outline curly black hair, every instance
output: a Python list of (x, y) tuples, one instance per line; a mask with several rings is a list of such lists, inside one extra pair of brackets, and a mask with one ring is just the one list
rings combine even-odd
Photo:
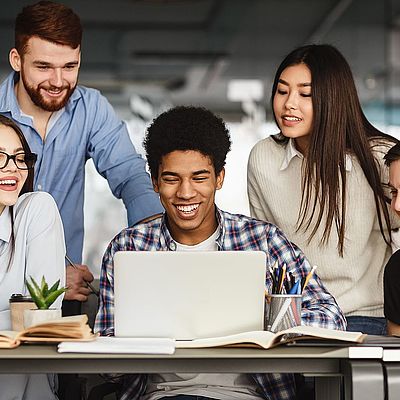
[(179, 106), (172, 108), (156, 117), (148, 128), (143, 143), (145, 149), (151, 175), (156, 179), (158, 178), (158, 170), (163, 156), (177, 150), (191, 150), (198, 151), (204, 155), (210, 157), (214, 167), (216, 175), (220, 173), (225, 164), (226, 156), (230, 149), (231, 143), (229, 132), (223, 120), (205, 108), (190, 106)]

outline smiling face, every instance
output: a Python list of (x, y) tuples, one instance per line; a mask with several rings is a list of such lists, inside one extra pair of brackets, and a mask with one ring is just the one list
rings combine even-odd
[(281, 131), (284, 136), (295, 139), (297, 148), (303, 153), (306, 153), (313, 121), (313, 108), (311, 96), (311, 73), (308, 67), (304, 64), (297, 64), (284, 69), (279, 79), (276, 92), (273, 99), (273, 109), (276, 120)]
[(20, 72), (21, 79), (17, 84), (17, 95), (21, 108), (26, 112), (35, 106), (43, 110), (50, 112), (56, 111), (64, 107), (76, 87), (78, 76), (80, 61), (80, 47), (74, 49), (68, 46), (56, 44), (36, 37), (33, 37), (28, 40), (27, 50), (22, 57), (15, 48), (10, 51), (10, 61), (11, 65), (15, 71)]
[[(13, 160), (9, 160), (8, 165), (0, 170), (0, 214), (6, 206), (10, 206), (15, 204), (18, 198), (18, 196), (27, 178), (28, 174), (28, 170), (21, 170), (17, 168)], [(10, 155), (13, 155), (24, 152), (22, 145), (15, 131), (11, 127), (5, 126), (0, 124), (0, 151), (4, 152)]]
[(224, 180), (224, 169), (216, 177), (214, 167), (210, 159), (197, 151), (174, 151), (162, 157), (157, 180), (153, 178), (153, 189), (159, 194), (161, 202), (166, 211), (170, 233), (177, 242), (188, 245), (198, 244), (212, 235), (217, 227), (217, 222), (215, 214), (215, 192), (221, 188)]

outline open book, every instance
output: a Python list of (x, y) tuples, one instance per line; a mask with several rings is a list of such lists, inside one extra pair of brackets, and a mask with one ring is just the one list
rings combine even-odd
[(86, 314), (64, 317), (48, 321), (32, 326), (25, 330), (19, 332), (13, 331), (0, 331), (0, 348), (14, 348), (18, 346), (23, 342), (50, 342), (73, 341), (87, 341), (95, 339), (97, 337), (91, 331), (90, 326), (87, 324), (88, 318)]
[(349, 332), (309, 326), (297, 326), (275, 333), (268, 331), (254, 331), (241, 333), (227, 336), (201, 339), (176, 341), (176, 348), (200, 348), (225, 346), (242, 347), (257, 347), (267, 349), (286, 343), (293, 342), (300, 340), (314, 339), (323, 340), (334, 340), (346, 342), (362, 343), (367, 335), (357, 332)]
[(170, 338), (106, 337), (99, 337), (95, 341), (88, 343), (60, 343), (58, 347), (58, 352), (95, 353), (166, 354), (173, 354), (176, 348), (201, 348), (226, 346), (235, 347), (256, 347), (264, 349), (268, 349), (284, 343), (293, 342), (299, 340), (311, 339), (328, 340), (335, 340), (346, 343), (361, 343), (367, 335), (357, 332), (347, 332), (307, 326), (298, 326), (274, 334), (268, 331), (252, 331), (221, 337), (205, 338), (193, 340), (175, 340)]

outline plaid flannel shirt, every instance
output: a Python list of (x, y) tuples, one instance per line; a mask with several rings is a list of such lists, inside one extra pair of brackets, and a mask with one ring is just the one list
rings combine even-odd
[[(216, 213), (219, 229), (219, 234), (216, 241), (219, 251), (249, 251), (260, 250), (265, 252), (267, 256), (267, 266), (273, 266), (277, 260), (279, 265), (286, 264), (288, 270), (298, 279), (305, 277), (311, 268), (305, 257), (298, 247), (288, 240), (285, 236), (275, 225), (245, 216), (227, 213), (216, 208)], [(114, 302), (113, 259), (116, 251), (175, 251), (177, 246), (169, 232), (166, 223), (166, 215), (153, 220), (127, 228), (118, 234), (109, 245), (103, 258), (100, 280), (100, 302), (95, 324), (95, 331), (107, 336), (114, 335)], [(314, 274), (303, 292), (302, 305), (302, 324), (311, 325), (332, 329), (344, 330), (346, 326), (345, 318), (335, 300), (327, 291), (318, 277)], [(253, 378), (257, 383), (264, 398), (271, 400), (291, 400), (295, 398), (295, 388), (293, 374), (269, 374), (252, 374)], [(146, 390), (146, 375), (126, 375), (120, 378), (124, 388), (120, 400), (137, 400)], [(272, 280), (267, 267), (266, 288), (272, 289)]]

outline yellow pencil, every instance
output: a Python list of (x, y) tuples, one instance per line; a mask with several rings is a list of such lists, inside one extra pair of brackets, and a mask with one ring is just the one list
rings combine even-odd
[(311, 270), (307, 275), (305, 279), (304, 286), (303, 284), (302, 291), (303, 291), (307, 285), (309, 281), (313, 275), (317, 267), (318, 266), (314, 265)]
[(279, 295), (282, 291), (283, 283), (286, 277), (286, 271), (287, 267), (285, 263), (282, 266), (281, 273), (281, 277), (278, 288), (278, 293)]

